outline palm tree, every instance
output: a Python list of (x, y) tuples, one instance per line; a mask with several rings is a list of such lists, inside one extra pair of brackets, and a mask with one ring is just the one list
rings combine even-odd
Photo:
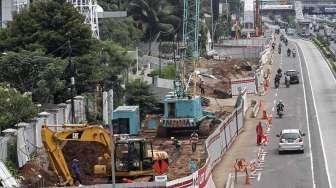
[(160, 0), (160, 3), (156, 0), (132, 0), (129, 5), (128, 10), (128, 14), (133, 16), (134, 19), (138, 21), (141, 25), (144, 32), (144, 39), (149, 42), (149, 52), (151, 48), (151, 42), (155, 42), (158, 38), (163, 39), (172, 39), (173, 37), (178, 31), (181, 26), (181, 16), (178, 14), (182, 14), (180, 7), (180, 3), (176, 0)]

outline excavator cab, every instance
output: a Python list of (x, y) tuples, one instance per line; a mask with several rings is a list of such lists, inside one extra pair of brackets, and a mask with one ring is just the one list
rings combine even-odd
[(117, 174), (118, 172), (128, 174), (132, 176), (137, 172), (141, 172), (142, 173), (147, 174), (146, 172), (152, 175), (153, 155), (153, 151), (151, 142), (147, 142), (143, 139), (135, 138), (128, 138), (126, 139), (121, 139), (116, 141), (115, 146), (115, 167)]

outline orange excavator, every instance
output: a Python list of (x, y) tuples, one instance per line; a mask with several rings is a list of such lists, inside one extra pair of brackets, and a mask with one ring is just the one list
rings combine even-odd
[(111, 151), (114, 150), (115, 164), (115, 177), (126, 178), (132, 179), (143, 176), (153, 176), (157, 171), (164, 172), (168, 169), (168, 155), (166, 152), (162, 151), (153, 150), (151, 142), (149, 142), (142, 138), (132, 138), (128, 135), (114, 135), (114, 140), (111, 148), (111, 139), (109, 131), (101, 126), (93, 125), (64, 125), (62, 131), (53, 131), (51, 126), (49, 127), (44, 125), (41, 132), (43, 145), (47, 152), (54, 171), (58, 176), (60, 180), (60, 185), (74, 185), (74, 180), (69, 169), (70, 162), (74, 159), (80, 159), (80, 167), (84, 174), (89, 174), (93, 176), (89, 179), (102, 178), (110, 179), (111, 175)]

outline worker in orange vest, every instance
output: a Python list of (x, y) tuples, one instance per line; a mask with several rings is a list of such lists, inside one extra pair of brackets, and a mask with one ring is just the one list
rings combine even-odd
[(263, 132), (263, 128), (260, 121), (259, 122), (256, 127), (257, 141), (257, 145), (260, 145), (261, 143)]

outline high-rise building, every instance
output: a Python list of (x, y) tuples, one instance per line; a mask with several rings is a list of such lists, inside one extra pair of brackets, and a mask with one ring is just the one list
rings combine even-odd
[(0, 17), (1, 27), (6, 27), (8, 22), (12, 21), (13, 17), (13, 15), (29, 4), (30, 0), (0, 0)]

